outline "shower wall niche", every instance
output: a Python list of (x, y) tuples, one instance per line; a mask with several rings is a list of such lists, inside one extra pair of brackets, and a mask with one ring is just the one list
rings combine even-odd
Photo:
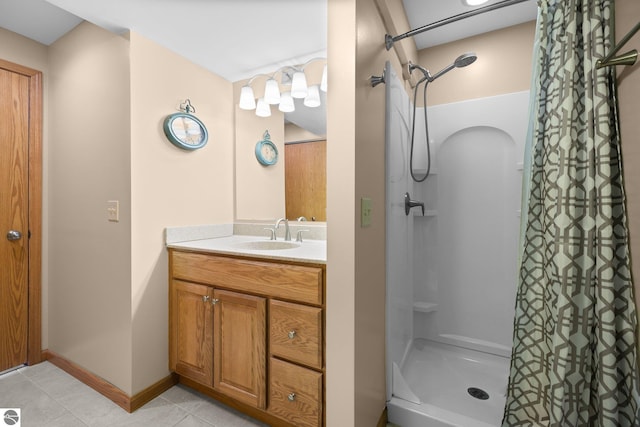
[[(412, 197), (425, 202), (425, 216), (413, 209), (413, 338), (424, 338), (508, 357), (510, 353), (515, 299), (524, 142), (527, 126), (528, 91), (512, 94), (429, 107), (429, 122), (431, 161), (431, 174), (424, 183), (414, 183)], [(416, 120), (416, 146), (414, 150), (414, 169), (419, 173), (426, 169), (426, 150), (424, 146), (424, 123)], [(417, 117), (423, 117), (418, 110)]]

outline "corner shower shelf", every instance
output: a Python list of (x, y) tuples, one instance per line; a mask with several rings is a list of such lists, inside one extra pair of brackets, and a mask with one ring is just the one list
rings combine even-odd
[[(415, 175), (420, 176), (425, 175), (427, 170), (424, 168), (414, 168), (413, 170)], [(431, 177), (433, 175), (438, 175), (438, 171), (434, 168), (431, 168), (429, 172), (429, 176)]]
[(418, 301), (416, 301), (413, 305), (413, 310), (416, 312), (428, 313), (437, 311), (438, 304), (434, 303)]
[[(436, 210), (425, 210), (424, 217), (437, 217), (438, 215), (438, 211)], [(422, 213), (420, 209), (416, 208), (411, 211), (412, 215), (416, 217), (423, 217)]]

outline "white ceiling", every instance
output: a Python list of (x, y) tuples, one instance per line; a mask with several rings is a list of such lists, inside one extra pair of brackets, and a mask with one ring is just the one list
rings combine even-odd
[(48, 45), (52, 43), (67, 32), (76, 26), (82, 19), (70, 13), (52, 5), (43, 0), (0, 0), (0, 27), (4, 28), (37, 41), (43, 44)]
[[(270, 73), (285, 65), (299, 65), (313, 58), (326, 57), (327, 21), (327, 0), (30, 0), (0, 0), (0, 26), (49, 46), (85, 19), (116, 34), (131, 30), (177, 53), (232, 82), (252, 77), (257, 74)], [(434, 29), (414, 37), (418, 49), (433, 46), (535, 19), (537, 7), (535, 0), (525, 2)], [(471, 10), (459, 0), (403, 0), (411, 28), (416, 28)], [(318, 135), (326, 133), (326, 108), (307, 108), (297, 104), (295, 113), (286, 113), (285, 119)], [(380, 34), (380, 45), (384, 46), (384, 34)], [(501, 0), (491, 0), (488, 4), (496, 3)]]
[[(120, 32), (130, 29), (180, 54), (230, 81), (236, 81), (264, 72), (272, 71), (284, 65), (297, 65), (317, 56), (326, 56), (327, 20), (326, 0), (52, 0), (0, 0), (0, 26), (48, 45), (77, 25), (83, 19), (115, 32)], [(429, 31), (415, 37), (419, 49), (535, 19), (536, 0), (528, 0), (521, 4), (510, 6)], [(416, 28), (470, 10), (461, 0), (403, 0), (411, 27)], [(381, 45), (385, 37), (381, 34)]]

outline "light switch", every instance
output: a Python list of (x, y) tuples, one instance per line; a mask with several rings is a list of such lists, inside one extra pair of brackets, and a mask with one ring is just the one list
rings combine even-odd
[(361, 227), (367, 227), (371, 225), (372, 209), (372, 202), (370, 198), (363, 197), (361, 200)]
[(109, 200), (111, 201), (107, 201), (107, 205), (108, 221), (113, 222), (119, 222), (119, 201), (115, 200)]

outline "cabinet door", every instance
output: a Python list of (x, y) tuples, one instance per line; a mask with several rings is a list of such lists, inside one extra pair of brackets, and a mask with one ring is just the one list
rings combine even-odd
[(170, 368), (177, 373), (209, 386), (213, 385), (213, 311), (211, 302), (212, 292), (211, 287), (175, 280), (171, 281), (170, 344)]
[(266, 394), (266, 302), (265, 298), (257, 297), (244, 294), (216, 289), (214, 293), (214, 334), (215, 338), (214, 351), (214, 389), (229, 396), (258, 408), (265, 408)]

